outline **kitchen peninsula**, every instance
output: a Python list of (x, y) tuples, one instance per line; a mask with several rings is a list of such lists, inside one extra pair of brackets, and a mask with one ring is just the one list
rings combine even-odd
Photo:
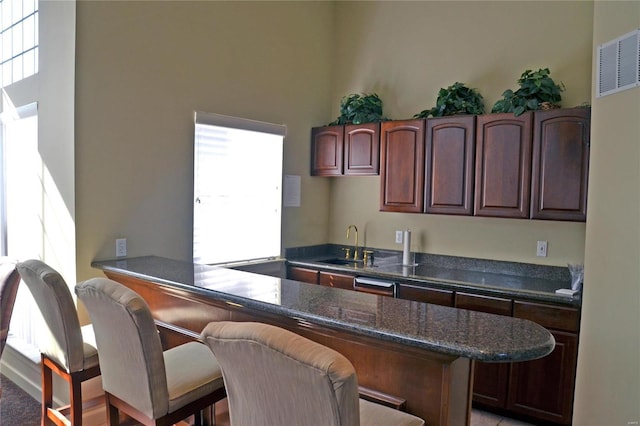
[(469, 425), (474, 362), (519, 362), (543, 357), (553, 350), (555, 343), (553, 336), (543, 327), (531, 321), (418, 302), (338, 289), (218, 267), (189, 263), (153, 256), (92, 262), (92, 266), (102, 270), (106, 276), (123, 284), (140, 294), (148, 303), (158, 324), (165, 344), (172, 346), (180, 341), (196, 338), (208, 322), (224, 320), (265, 322), (288, 329), (341, 352), (354, 364), (360, 385), (379, 393), (382, 400), (398, 402), (407, 411), (424, 419), (430, 425)]

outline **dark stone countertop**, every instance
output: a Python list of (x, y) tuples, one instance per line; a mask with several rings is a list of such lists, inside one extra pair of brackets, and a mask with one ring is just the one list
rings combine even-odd
[(581, 293), (571, 296), (556, 293), (557, 289), (570, 288), (570, 275), (567, 268), (561, 267), (536, 265), (511, 262), (464, 258), (440, 255), (416, 254), (414, 266), (403, 266), (401, 253), (391, 251), (375, 250), (373, 266), (364, 266), (361, 262), (344, 265), (327, 264), (324, 260), (344, 256), (336, 246), (326, 245), (302, 249), (290, 249), (286, 257), (289, 264), (302, 267), (309, 267), (332, 271), (349, 273), (359, 276), (405, 282), (433, 288), (449, 289), (456, 291), (468, 291), (498, 297), (506, 297), (553, 303), (577, 307), (581, 305)]
[(440, 353), (488, 362), (524, 361), (543, 357), (552, 351), (555, 345), (554, 337), (546, 329), (531, 321), (488, 314), (333, 288), (207, 265), (201, 265), (154, 256), (140, 257), (92, 262), (92, 267), (139, 278), (156, 283), (184, 289), (197, 294), (267, 312), (332, 328)]

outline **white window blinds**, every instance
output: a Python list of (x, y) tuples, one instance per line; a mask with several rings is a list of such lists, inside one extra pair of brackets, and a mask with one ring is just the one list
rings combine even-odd
[(195, 112), (193, 258), (195, 263), (217, 264), (279, 257), (281, 253), (282, 160), (285, 126), (208, 113)]

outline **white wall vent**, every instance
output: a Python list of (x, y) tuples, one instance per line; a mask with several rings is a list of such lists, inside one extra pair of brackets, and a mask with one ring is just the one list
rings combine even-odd
[(597, 92), (596, 97), (600, 97), (635, 87), (640, 86), (640, 28), (609, 42), (598, 46), (597, 59), (598, 57), (597, 84)]

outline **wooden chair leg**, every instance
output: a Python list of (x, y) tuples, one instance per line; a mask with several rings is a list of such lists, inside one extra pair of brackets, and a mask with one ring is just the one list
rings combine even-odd
[(53, 424), (48, 416), (48, 412), (49, 408), (53, 408), (53, 393), (52, 370), (48, 366), (45, 361), (44, 356), (41, 359), (41, 380), (42, 392), (41, 425), (46, 426)]
[(77, 378), (72, 374), (69, 378), (70, 408), (70, 416), (71, 424), (75, 426), (82, 426), (82, 417), (83, 405), (81, 385), (81, 380)]
[(105, 396), (105, 400), (107, 415), (107, 424), (110, 426), (118, 426), (119, 424), (119, 412), (118, 408), (117, 408), (110, 403), (109, 395), (108, 394)]

